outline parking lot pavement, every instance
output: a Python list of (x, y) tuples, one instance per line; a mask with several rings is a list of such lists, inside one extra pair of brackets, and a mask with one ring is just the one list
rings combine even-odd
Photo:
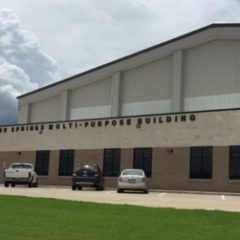
[(47, 186), (36, 188), (28, 188), (25, 186), (17, 186), (14, 188), (6, 188), (2, 185), (0, 185), (0, 195), (12, 195), (32, 197), (50, 198), (59, 199), (79, 201), (103, 203), (118, 204), (123, 204), (143, 206), (150, 207), (173, 208), (184, 209), (197, 209), (216, 210), (233, 211), (240, 212), (240, 196), (225, 195), (221, 194), (217, 195), (213, 194), (198, 194), (158, 192), (150, 192), (149, 194), (145, 194), (136, 192), (118, 193), (114, 190), (96, 191), (92, 189), (84, 189), (81, 191), (73, 191), (68, 187), (57, 187)]

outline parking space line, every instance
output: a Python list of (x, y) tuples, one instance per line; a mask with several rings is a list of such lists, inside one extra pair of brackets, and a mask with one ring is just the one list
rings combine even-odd
[(115, 192), (116, 191), (105, 191), (105, 194), (111, 194)]
[(227, 200), (226, 199), (224, 195), (221, 195), (221, 199), (223, 200)]
[(161, 197), (165, 195), (166, 195), (166, 193), (162, 193), (157, 195), (159, 196), (157, 197)]

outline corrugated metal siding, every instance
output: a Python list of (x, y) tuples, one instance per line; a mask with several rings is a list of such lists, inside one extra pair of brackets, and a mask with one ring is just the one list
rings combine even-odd
[(29, 109), (29, 105), (27, 104), (25, 105), (19, 106), (18, 119), (18, 123), (27, 123), (29, 119), (28, 113)]
[(69, 104), (70, 120), (79, 119), (88, 119), (92, 118), (111, 117), (110, 97), (111, 87), (111, 78), (107, 78), (98, 82), (81, 87), (74, 90), (70, 91), (69, 98)]
[(184, 58), (184, 69), (183, 73), (184, 83), (184, 110), (186, 111), (199, 110), (228, 108), (239, 107), (240, 99), (240, 45), (240, 41), (236, 40), (216, 40), (186, 51)]
[(111, 115), (111, 107), (110, 105), (108, 106), (98, 106), (94, 107), (78, 108), (72, 108), (70, 111), (70, 120), (87, 119), (102, 118), (106, 117), (110, 117)]
[[(172, 57), (169, 57), (162, 59), (128, 71), (124, 72), (123, 76), (122, 85), (121, 97), (122, 109), (122, 115), (130, 115), (135, 113), (142, 114), (146, 113), (171, 112), (170, 105), (163, 103), (161, 107), (161, 100), (165, 101), (170, 100), (171, 96), (171, 89), (172, 67)], [(156, 102), (159, 102), (159, 106), (156, 105)]]
[(58, 121), (60, 118), (60, 112), (61, 108), (60, 103), (60, 96), (56, 96), (51, 98), (50, 98), (40, 102), (38, 102), (31, 104), (30, 109), (30, 115), (29, 119), (31, 123), (37, 122), (54, 121)]
[(189, 98), (185, 98), (184, 102), (184, 106), (186, 111), (202, 110), (221, 109), (236, 108), (240, 107), (240, 94), (227, 94), (223, 95), (207, 96)]
[(143, 102), (131, 103), (127, 103), (123, 104), (122, 109), (122, 114), (123, 116), (134, 115), (148, 114), (161, 113), (165, 113), (170, 112), (171, 106), (171, 100), (163, 100), (159, 101), (151, 101)]
[(147, 101), (151, 101), (163, 99), (170, 99), (171, 89), (172, 67), (172, 57), (168, 57), (158, 61), (153, 62), (137, 68), (124, 72), (123, 76), (122, 95), (122, 103), (130, 103)]
[(69, 105), (70, 109), (75, 108), (83, 108), (93, 106), (109, 105), (110, 103), (110, 98), (111, 82), (111, 78), (109, 78), (101, 81), (78, 88), (74, 90), (70, 91), (69, 98)]

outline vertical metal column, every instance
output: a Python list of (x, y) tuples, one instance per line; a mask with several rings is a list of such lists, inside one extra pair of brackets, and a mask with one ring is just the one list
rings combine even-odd
[(111, 96), (110, 94), (111, 101), (111, 115), (112, 117), (116, 117), (121, 115), (120, 97), (120, 92), (121, 76), (121, 72), (117, 72), (112, 75), (111, 88)]
[(68, 103), (68, 90), (67, 90), (63, 92), (62, 92), (60, 96), (60, 120), (69, 120), (69, 116)]
[(173, 68), (172, 87), (171, 95), (172, 99), (172, 111), (175, 112), (180, 112), (183, 110), (182, 107), (182, 86), (183, 82), (182, 77), (182, 69), (183, 55), (182, 50), (178, 50), (173, 53)]

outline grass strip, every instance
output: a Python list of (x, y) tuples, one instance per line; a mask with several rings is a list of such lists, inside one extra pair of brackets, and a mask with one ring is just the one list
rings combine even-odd
[(81, 240), (122, 240), (145, 239), (152, 240), (156, 239), (173, 240), (199, 240), (217, 239), (220, 240), (239, 240), (240, 234), (240, 213), (217, 211), (193, 210), (182, 210), (158, 208), (134, 207), (136, 206), (87, 203), (61, 200), (7, 196), (0, 196), (0, 239), (13, 240), (28, 240), (32, 239), (37, 240), (74, 240), (72, 239)]

